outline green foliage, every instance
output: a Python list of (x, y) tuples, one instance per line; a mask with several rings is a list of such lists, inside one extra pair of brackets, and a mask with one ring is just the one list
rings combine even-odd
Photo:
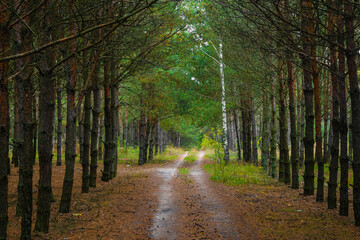
[(121, 161), (134, 161), (138, 159), (139, 153), (139, 149), (137, 146), (136, 148), (132, 147), (128, 147), (124, 148), (120, 148), (119, 150), (119, 154), (118, 154), (120, 162)]
[(162, 153), (154, 156), (153, 163), (163, 163), (176, 160), (179, 156), (180, 155), (184, 153), (184, 150), (180, 148), (170, 147), (169, 147)]
[(205, 170), (210, 173), (211, 179), (217, 182), (221, 182), (230, 185), (253, 184), (266, 185), (273, 181), (265, 175), (259, 167), (249, 164), (244, 164), (236, 162), (237, 157), (235, 152), (232, 152), (230, 158), (232, 160), (229, 164), (225, 165), (223, 158), (223, 151), (222, 144), (216, 140), (217, 136), (221, 136), (221, 130), (212, 129), (210, 133), (204, 136), (201, 143), (202, 149), (213, 150), (213, 153), (206, 153), (205, 158), (212, 160), (214, 163), (210, 165), (209, 164), (204, 166)]
[[(184, 150), (180, 148), (170, 147), (168, 147), (165, 151), (159, 154), (155, 155), (152, 163), (163, 163), (176, 160), (179, 156), (180, 155), (184, 153)], [(131, 147), (127, 147), (125, 148), (120, 148), (119, 151), (119, 160), (124, 162), (128, 164), (137, 164), (137, 162), (139, 155), (139, 148), (137, 147), (135, 148)]]
[(197, 156), (194, 154), (193, 154), (186, 156), (184, 159), (184, 161), (189, 163), (193, 163), (197, 160)]
[(210, 129), (212, 130), (202, 138), (201, 147), (203, 149), (214, 149), (215, 153), (213, 155), (209, 156), (209, 158), (220, 164), (222, 161), (224, 156), (222, 144), (216, 140), (217, 135), (218, 136), (221, 136), (222, 134), (221, 130)]
[(235, 186), (245, 184), (270, 185), (269, 184), (273, 183), (273, 180), (265, 175), (259, 167), (249, 164), (240, 163), (236, 163), (232, 162), (227, 165), (214, 163), (213, 165), (208, 164), (204, 166), (204, 169), (211, 175), (211, 179), (217, 182), (225, 183), (227, 185)]
[(185, 176), (189, 173), (189, 169), (185, 167), (181, 168), (180, 168), (178, 172), (180, 173), (178, 174), (185, 175)]

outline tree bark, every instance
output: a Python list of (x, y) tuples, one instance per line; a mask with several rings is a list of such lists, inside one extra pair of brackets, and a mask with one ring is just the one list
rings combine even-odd
[(336, 16), (337, 32), (337, 42), (339, 47), (338, 54), (338, 58), (339, 68), (338, 72), (339, 94), (340, 118), (339, 126), (341, 145), (340, 161), (341, 167), (340, 195), (340, 203), (339, 214), (342, 216), (348, 216), (349, 209), (348, 194), (348, 163), (349, 161), (347, 151), (348, 151), (348, 147), (347, 143), (348, 139), (347, 113), (347, 103), (345, 75), (345, 51), (344, 40), (345, 42), (344, 33), (344, 25), (342, 13), (342, 1), (338, 1), (337, 8), (341, 13)]
[[(99, 154), (98, 159), (103, 160), (104, 156), (104, 114), (103, 111), (101, 115), (100, 116), (99, 114), (100, 120), (100, 126), (98, 132), (99, 130), (99, 143), (98, 148)], [(100, 114), (100, 112), (98, 113)]]
[(150, 127), (149, 146), (149, 150), (148, 161), (151, 162), (153, 161), (154, 151), (154, 144), (155, 140), (154, 142), (155, 135), (156, 133), (155, 132), (156, 124), (152, 124)]
[(237, 141), (236, 140), (237, 146), (237, 157), (238, 163), (241, 159), (241, 145), (240, 132), (239, 121), (237, 113), (237, 111), (234, 111), (234, 113), (235, 129)]
[(252, 95), (251, 104), (251, 116), (252, 134), (252, 160), (254, 165), (257, 165), (258, 163), (258, 154), (257, 139), (256, 122), (256, 116), (255, 114), (254, 99)]
[(95, 68), (94, 73), (92, 80), (93, 101), (92, 118), (91, 141), (91, 157), (90, 172), (89, 187), (96, 187), (97, 172), (98, 162), (98, 158), (101, 159), (102, 157), (102, 138), (101, 129), (99, 135), (99, 125), (100, 103), (100, 99), (99, 74), (100, 70), (98, 64)]
[(160, 122), (158, 121), (155, 126), (155, 131), (154, 135), (155, 134), (154, 138), (156, 139), (154, 139), (155, 145), (155, 150), (154, 155), (157, 155), (159, 152), (159, 138), (160, 126)]
[(229, 151), (228, 138), (227, 119), (226, 105), (225, 88), (225, 77), (224, 73), (223, 54), (223, 49), (222, 51), (223, 46), (222, 42), (220, 39), (219, 50), (219, 61), (220, 73), (222, 89), (222, 116), (223, 139), (224, 159), (225, 164), (228, 164), (229, 160)]
[(360, 143), (360, 107), (359, 90), (357, 72), (356, 58), (357, 54), (357, 49), (355, 43), (355, 29), (354, 25), (355, 11), (355, 7), (358, 3), (351, 0), (344, 0), (345, 4), (345, 17), (346, 39), (346, 52), (348, 71), (349, 75), (351, 104), (352, 122), (352, 129), (353, 151), (353, 160), (352, 164), (353, 168), (353, 199), (355, 222), (355, 226), (360, 226), (360, 145), (355, 143)]
[[(29, 63), (23, 61), (29, 61), (28, 57), (26, 60), (22, 59), (15, 59), (15, 71), (20, 73), (15, 77), (15, 90), (14, 88), (15, 97), (16, 111), (14, 115), (14, 119), (16, 127), (14, 133), (14, 149), (13, 153), (16, 154), (14, 159), (15, 163), (15, 167), (20, 166), (19, 171), (18, 192), (18, 196), (16, 208), (16, 216), (22, 216), (22, 212), (24, 203), (22, 199), (23, 191), (23, 174), (24, 166), (23, 168), (24, 146), (24, 86), (24, 82), (29, 76), (29, 72), (27, 68), (24, 72), (22, 68)], [(29, 44), (27, 40), (23, 38), (25, 34), (27, 38), (28, 37), (32, 37), (27, 34), (27, 30), (18, 24), (15, 28), (15, 48), (18, 53), (24, 52), (24, 45)], [(18, 9), (18, 14), (22, 14), (19, 12), (22, 10)]]
[(272, 178), (276, 178), (277, 174), (276, 170), (277, 166), (277, 156), (276, 149), (277, 151), (276, 144), (276, 109), (275, 90), (275, 78), (272, 79), (272, 83), (271, 90), (272, 88), (271, 103), (271, 113), (272, 111), (271, 120), (271, 142), (270, 157), (269, 172), (272, 177)]
[[(9, 65), (8, 61), (0, 62), (0, 147), (0, 207), (0, 239), (7, 239), (8, 209), (8, 183), (7, 168), (9, 145), (9, 130), (10, 126), (9, 109), (8, 75), (8, 71)], [(0, 52), (7, 53), (9, 49), (10, 43), (10, 33), (8, 29), (7, 23), (8, 19), (8, 12), (4, 4), (0, 4)], [(4, 1), (9, 4), (10, 1)]]
[(101, 180), (104, 181), (108, 182), (111, 178), (112, 154), (112, 134), (111, 111), (111, 106), (110, 102), (111, 98), (110, 89), (110, 78), (109, 74), (110, 68), (110, 63), (108, 59), (107, 58), (104, 62), (104, 111), (105, 133), (105, 143), (104, 147), (105, 151), (104, 158), (103, 164), (104, 162), (104, 168), (102, 174)]
[[(303, 92), (302, 91), (300, 103), (301, 107), (300, 118), (300, 148), (299, 155), (300, 153), (299, 160), (299, 166), (302, 168), (304, 166), (305, 148), (304, 142), (305, 138), (305, 97)], [(302, 89), (304, 86), (303, 81), (303, 77), (301, 82)]]
[(279, 122), (280, 136), (279, 147), (280, 151), (279, 168), (279, 181), (286, 184), (290, 184), (290, 164), (289, 160), (288, 137), (288, 123), (286, 113), (286, 97), (285, 80), (283, 74), (283, 68), (284, 62), (280, 59), (279, 70), (279, 90), (278, 88), (279, 94)]
[(324, 127), (323, 140), (324, 138), (323, 147), (323, 155), (324, 161), (323, 159), (324, 164), (329, 162), (329, 151), (328, 136), (329, 132), (328, 130), (329, 114), (329, 83), (328, 76), (326, 76), (324, 77), (325, 81), (324, 92)]
[[(17, 153), (19, 156), (20, 167), (19, 176), (18, 195), (17, 214), (21, 214), (21, 239), (31, 239), (32, 209), (32, 187), (33, 165), (33, 160), (32, 156), (33, 152), (33, 120), (32, 116), (33, 92), (31, 79), (32, 71), (30, 66), (31, 60), (29, 56), (24, 58), (15, 60), (15, 70), (20, 73), (16, 77), (16, 81), (18, 105), (18, 133), (16, 141)], [(19, 24), (15, 27), (16, 43), (16, 50), (20, 53), (29, 50), (31, 47), (31, 32), (24, 26)], [(18, 7), (18, 14), (21, 15), (29, 9), (29, 5), (25, 4)], [(24, 21), (28, 24), (29, 22), (29, 17), (25, 17)]]
[[(251, 135), (250, 128), (251, 130), (250, 121), (250, 112), (248, 109), (249, 106), (243, 101), (242, 116), (243, 137), (243, 157), (245, 162), (250, 162), (251, 160), (251, 142), (250, 144), (251, 139), (249, 136)], [(249, 150), (250, 147), (250, 152)]]
[(34, 93), (33, 104), (33, 152), (32, 156), (33, 160), (33, 165), (34, 165), (36, 161), (37, 145), (38, 132), (37, 110), (38, 102), (37, 97)]
[[(315, 133), (316, 137), (315, 156), (315, 162), (317, 162), (318, 166), (317, 188), (316, 201), (320, 202), (324, 202), (324, 165), (322, 153), (322, 134), (321, 129), (322, 113), (321, 108), (320, 89), (320, 85), (319, 72), (317, 64), (316, 55), (316, 44), (313, 36), (310, 37), (311, 43), (311, 71), (313, 79), (314, 100), (315, 108), (314, 107), (315, 113)], [(314, 29), (315, 27), (313, 21), (311, 24)], [(314, 30), (312, 33), (316, 32)]]
[(138, 165), (142, 165), (146, 163), (146, 150), (145, 145), (146, 137), (145, 139), (146, 131), (146, 119), (143, 105), (143, 101), (141, 97), (141, 104), (140, 102), (141, 107), (140, 112), (140, 126), (139, 133), (140, 131), (139, 142), (139, 156)]
[[(14, 85), (14, 125), (13, 144), (13, 148), (12, 161), (15, 167), (18, 167), (19, 165), (19, 159), (18, 146), (18, 142), (20, 142), (19, 137), (20, 130), (19, 129), (20, 125), (19, 114), (19, 87), (17, 83), (19, 77), (17, 77), (15, 82)], [(18, 63), (17, 65), (15, 60), (15, 66), (17, 72), (18, 70)]]
[(335, 22), (334, 15), (331, 9), (328, 15), (329, 20), (328, 33), (330, 40), (330, 44), (329, 48), (330, 52), (330, 67), (332, 86), (332, 117), (331, 121), (332, 129), (332, 135), (333, 137), (331, 147), (330, 175), (328, 185), (328, 197), (327, 201), (329, 210), (337, 207), (337, 180), (338, 166), (339, 144), (339, 89), (337, 71), (336, 44), (336, 38), (334, 30), (334, 26)]
[[(39, 54), (41, 71), (40, 72), (40, 76), (39, 111), (39, 127), (38, 152), (40, 169), (39, 190), (37, 204), (37, 214), (35, 226), (35, 231), (47, 233), (49, 230), (50, 211), (52, 196), (51, 180), (52, 174), (52, 158), (53, 140), (55, 113), (55, 100), (56, 91), (55, 87), (56, 83), (51, 68), (55, 63), (56, 55), (55, 57), (54, 49), (49, 49), (46, 51)], [(45, 14), (45, 9), (49, 9), (51, 4), (50, 2), (46, 2), (42, 10), (45, 17), (41, 19), (41, 25), (43, 29), (47, 29), (43, 36), (40, 40), (42, 44), (47, 44), (53, 33), (49, 27), (52, 17), (51, 13), (47, 11)]]
[[(75, 97), (77, 77), (77, 61), (74, 57), (70, 58), (66, 64), (68, 68), (69, 73), (67, 79), (67, 122), (66, 126), (65, 159), (66, 166), (61, 199), (60, 203), (59, 212), (62, 213), (68, 213), (70, 210), (74, 177), (74, 169), (76, 154), (76, 119), (77, 115), (75, 101)], [(76, 45), (75, 41), (70, 41), (70, 53), (76, 52)], [(70, 25), (70, 32), (75, 34), (76, 30), (76, 23), (72, 22)]]
[(298, 146), (297, 136), (296, 121), (296, 107), (295, 82), (293, 66), (291, 53), (288, 53), (287, 60), (288, 83), (289, 97), (289, 104), (290, 126), (291, 149), (291, 171), (292, 169), (291, 188), (293, 189), (298, 189), (299, 187), (299, 169)]
[(305, 113), (306, 123), (304, 143), (305, 149), (305, 161), (304, 184), (304, 195), (314, 195), (314, 120), (313, 97), (313, 84), (311, 70), (311, 50), (312, 40), (310, 34), (314, 34), (314, 25), (313, 12), (314, 6), (312, 0), (301, 0), (301, 15), (302, 41), (304, 52), (301, 56), (304, 80), (304, 89), (303, 87), (305, 102)]
[[(89, 193), (89, 173), (90, 151), (90, 144), (91, 128), (90, 130), (91, 122), (91, 87), (88, 87), (86, 90), (84, 102), (84, 114), (83, 131), (83, 135), (82, 150), (80, 158), (82, 159), (82, 193)], [(88, 78), (88, 70), (89, 62), (88, 53), (86, 50), (83, 54), (83, 58), (82, 75), (85, 86)]]
[[(118, 140), (118, 135), (119, 123), (118, 118), (119, 112), (118, 114), (119, 108), (118, 97), (119, 95), (118, 88), (117, 84), (112, 84), (111, 87), (111, 113), (112, 133), (112, 158), (111, 156), (112, 161), (111, 174), (111, 179), (115, 178), (117, 174), (117, 160)], [(115, 70), (111, 70), (113, 76)]]
[(57, 166), (61, 166), (62, 164), (62, 151), (61, 153), (62, 147), (62, 105), (61, 86), (61, 81), (58, 81), (57, 92), (57, 160), (56, 164)]

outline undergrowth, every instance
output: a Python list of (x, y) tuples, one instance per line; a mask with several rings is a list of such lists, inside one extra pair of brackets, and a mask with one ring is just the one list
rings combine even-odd
[(187, 175), (189, 173), (189, 169), (185, 167), (181, 168), (180, 168), (178, 172), (179, 172), (179, 174), (183, 175)]
[[(178, 156), (184, 153), (183, 149), (170, 146), (168, 146), (165, 151), (159, 154), (155, 155), (152, 162), (149, 163), (162, 163), (175, 160), (179, 157)], [(121, 161), (125, 161), (125, 163), (132, 164), (137, 163), (139, 155), (139, 149), (137, 146), (136, 148), (132, 147), (129, 147), (125, 148), (120, 148), (119, 151), (119, 160)]]
[(190, 163), (194, 163), (197, 159), (198, 158), (195, 154), (191, 154), (187, 156), (184, 158), (184, 161)]
[(204, 169), (210, 174), (212, 180), (223, 183), (227, 185), (235, 186), (245, 184), (269, 185), (274, 181), (264, 174), (260, 168), (251, 164), (237, 163), (232, 162), (226, 165), (221, 163), (219, 164), (213, 163), (215, 164), (210, 164), (204, 165)]

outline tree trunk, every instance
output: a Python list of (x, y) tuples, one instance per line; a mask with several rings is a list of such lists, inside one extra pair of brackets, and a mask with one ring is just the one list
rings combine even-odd
[(357, 75), (357, 67), (356, 63), (357, 49), (355, 43), (355, 30), (354, 23), (355, 13), (355, 9), (353, 5), (355, 5), (358, 3), (351, 0), (345, 0), (345, 17), (346, 39), (346, 52), (348, 71), (349, 75), (351, 104), (352, 120), (352, 129), (353, 151), (353, 163), (352, 161), (353, 169), (353, 199), (355, 222), (355, 226), (360, 226), (360, 145), (355, 143), (360, 143), (360, 108), (359, 89)]
[(295, 80), (294, 76), (292, 58), (291, 53), (288, 54), (287, 65), (288, 79), (287, 84), (288, 82), (289, 98), (289, 104), (290, 126), (291, 149), (291, 168), (292, 172), (291, 187), (293, 189), (298, 189), (299, 187), (299, 174), (298, 143), (297, 139), (296, 118), (296, 110), (295, 106), (296, 106), (295, 84)]
[[(33, 93), (31, 78), (31, 74), (28, 69), (25, 73), (27, 78), (24, 81), (24, 97), (23, 108), (24, 112), (23, 119), (24, 138), (23, 151), (23, 161), (21, 165), (21, 169), (23, 185), (21, 191), (22, 199), (22, 208), (21, 212), (22, 216), (22, 229), (25, 228), (26, 233), (22, 231), (22, 236), (24, 236), (24, 239), (29, 239), (28, 237), (31, 233), (32, 214), (33, 192), (33, 187), (32, 189), (33, 181), (32, 182), (33, 174), (33, 156), (32, 158), (33, 150), (33, 119), (32, 115)], [(29, 58), (27, 58), (27, 62), (26, 64), (30, 63)]]
[(141, 99), (140, 119), (140, 126), (139, 133), (140, 131), (139, 144), (139, 156), (138, 165), (142, 165), (146, 163), (146, 150), (145, 145), (146, 137), (145, 139), (146, 131), (146, 119), (143, 107), (143, 100)]
[[(82, 150), (80, 158), (82, 159), (82, 193), (89, 193), (89, 172), (90, 150), (90, 139), (91, 131), (90, 127), (91, 123), (91, 87), (88, 87), (85, 92), (84, 107), (84, 114), (83, 131), (83, 135)], [(86, 50), (83, 54), (83, 58), (82, 75), (85, 87), (88, 77), (88, 66), (89, 64), (88, 53)]]
[[(100, 70), (98, 64), (95, 68), (94, 73), (92, 80), (93, 101), (92, 118), (91, 141), (91, 157), (90, 172), (89, 187), (96, 187), (97, 171), (98, 163), (98, 158), (101, 159), (102, 157), (102, 138), (101, 129), (99, 135), (99, 125), (100, 103), (100, 99), (99, 74)], [(103, 124), (103, 119), (102, 122)]]
[[(314, 90), (315, 118), (316, 147), (315, 148), (315, 162), (317, 162), (318, 166), (317, 188), (316, 201), (320, 202), (324, 202), (324, 165), (322, 153), (322, 135), (321, 128), (322, 114), (321, 109), (320, 88), (320, 84), (319, 75), (316, 57), (316, 44), (312, 36), (311, 39), (311, 71), (313, 79)], [(314, 23), (311, 24), (314, 25)]]
[(277, 174), (276, 175), (277, 161), (277, 156), (276, 149), (277, 151), (276, 144), (276, 109), (275, 90), (275, 78), (273, 78), (272, 83), (271, 90), (272, 88), (271, 103), (271, 113), (272, 111), (271, 120), (271, 142), (270, 157), (269, 172), (272, 177), (272, 178), (276, 178)]
[[(98, 142), (99, 154), (98, 158), (99, 160), (103, 160), (104, 156), (104, 114), (101, 114), (100, 117), (100, 127), (98, 131), (99, 131), (99, 138)], [(101, 97), (100, 98), (101, 100)], [(100, 112), (99, 113), (100, 115)]]
[[(32, 209), (32, 194), (33, 160), (32, 156), (33, 152), (33, 120), (32, 116), (33, 92), (31, 79), (32, 71), (29, 65), (31, 61), (30, 57), (15, 60), (15, 70), (20, 73), (16, 77), (17, 96), (18, 104), (17, 113), (18, 121), (18, 132), (16, 141), (18, 160), (20, 164), (18, 194), (17, 214), (21, 214), (21, 239), (31, 239)], [(18, 53), (30, 50), (32, 40), (30, 31), (25, 27), (18, 25), (16, 27), (16, 49)], [(18, 13), (20, 15), (27, 11), (29, 8), (24, 4), (23, 6), (19, 6)], [(27, 17), (23, 20), (29, 23), (29, 17)]]
[(315, 115), (315, 136), (316, 141), (315, 152), (315, 161), (318, 165), (317, 187), (316, 198), (316, 202), (324, 202), (324, 183), (325, 179), (324, 174), (324, 161), (322, 153), (322, 145), (321, 122), (321, 108), (320, 89), (320, 85), (319, 72), (316, 60), (316, 44), (312, 38), (311, 49), (311, 73), (313, 78), (314, 88), (314, 93)]
[(149, 152), (148, 161), (151, 162), (153, 161), (154, 151), (154, 144), (155, 132), (156, 124), (152, 124), (150, 128), (149, 145)]
[(108, 182), (111, 178), (112, 156), (112, 133), (111, 110), (111, 106), (110, 79), (110, 75), (109, 77), (110, 69), (110, 63), (108, 59), (106, 59), (104, 63), (104, 111), (105, 133), (105, 142), (104, 147), (105, 151), (103, 163), (104, 163), (104, 168), (102, 174), (101, 180), (104, 181)]
[(124, 147), (127, 147), (128, 145), (128, 138), (129, 140), (128, 135), (129, 131), (128, 124), (127, 109), (125, 109), (124, 123), (124, 127), (123, 130), (124, 128), (123, 135)]
[(229, 160), (229, 151), (228, 138), (227, 119), (226, 105), (225, 88), (225, 77), (224, 73), (223, 54), (223, 49), (222, 51), (223, 46), (222, 42), (220, 39), (219, 50), (219, 57), (220, 73), (222, 89), (222, 116), (223, 139), (224, 159), (225, 164), (228, 164)]
[[(119, 106), (118, 99), (119, 91), (118, 93), (118, 88), (117, 84), (112, 84), (111, 87), (111, 113), (112, 133), (112, 158), (111, 156), (112, 161), (111, 174), (111, 179), (113, 179), (117, 174), (117, 160), (118, 140), (118, 114)], [(113, 77), (114, 71), (115, 70), (111, 70)]]
[[(304, 139), (305, 141), (305, 97), (303, 91), (301, 94), (301, 103), (300, 128), (300, 148), (299, 155), (300, 153), (299, 160), (299, 166), (302, 168), (304, 166), (305, 148)], [(302, 80), (302, 89), (304, 86), (303, 81), (303, 77)]]
[[(76, 117), (77, 115), (75, 103), (75, 96), (77, 77), (77, 60), (73, 57), (68, 60), (67, 64), (69, 73), (67, 79), (67, 115), (65, 151), (65, 161), (66, 165), (61, 200), (59, 210), (60, 213), (68, 213), (70, 210), (74, 177), (74, 169), (76, 154)], [(70, 42), (70, 53), (76, 52), (76, 45), (75, 40)], [(70, 32), (75, 35), (76, 29), (76, 25), (74, 21), (70, 25)]]
[(336, 197), (337, 185), (338, 162), (339, 148), (339, 89), (337, 71), (336, 46), (336, 38), (334, 30), (334, 26), (335, 22), (333, 11), (330, 11), (328, 15), (329, 20), (328, 33), (330, 41), (330, 47), (329, 45), (330, 55), (330, 67), (332, 86), (332, 123), (332, 133), (333, 137), (332, 141), (331, 150), (330, 175), (328, 185), (328, 197), (327, 201), (329, 210), (337, 207), (337, 195)]
[(157, 155), (159, 152), (159, 138), (160, 126), (160, 122), (157, 122), (155, 126), (155, 134), (154, 132), (155, 136), (154, 136), (155, 138), (154, 140), (155, 144), (155, 150), (154, 155)]
[[(148, 161), (148, 152), (149, 146), (150, 130), (151, 127), (149, 126), (151, 125), (150, 120), (147, 116), (146, 118), (145, 127), (145, 138), (144, 136), (145, 140), (144, 141), (145, 143), (143, 151), (145, 152), (143, 154), (144, 158), (144, 162), (147, 163)], [(173, 146), (176, 146), (174, 142), (173, 141)]]
[(251, 152), (249, 152), (249, 147), (250, 143), (249, 141), (250, 139), (248, 138), (250, 129), (249, 128), (250, 123), (249, 118), (249, 113), (248, 115), (249, 110), (246, 108), (249, 106), (245, 105), (245, 101), (243, 101), (242, 116), (243, 137), (243, 157), (245, 162), (250, 162), (251, 156)]
[(236, 136), (237, 142), (236, 140), (237, 146), (237, 157), (238, 163), (241, 159), (241, 145), (240, 132), (239, 121), (237, 113), (237, 111), (234, 111), (234, 115), (235, 127)]
[(61, 81), (58, 81), (57, 92), (57, 160), (56, 164), (57, 166), (61, 166), (62, 165), (62, 161), (61, 156), (62, 158), (62, 151), (61, 153), (62, 147), (62, 108), (61, 85)]
[(256, 122), (254, 102), (254, 100), (252, 96), (251, 103), (251, 116), (252, 134), (252, 160), (254, 165), (258, 165), (258, 156), (257, 139)]
[(302, 18), (301, 21), (303, 50), (304, 54), (301, 54), (302, 66), (303, 70), (304, 82), (304, 89), (303, 87), (305, 102), (305, 113), (306, 123), (304, 144), (305, 148), (305, 161), (304, 184), (304, 195), (314, 195), (314, 120), (313, 97), (313, 84), (311, 70), (311, 46), (313, 41), (310, 34), (314, 34), (314, 27), (313, 10), (314, 8), (312, 0), (301, 0), (301, 14)]
[(35, 164), (36, 160), (37, 146), (37, 138), (38, 134), (37, 121), (37, 110), (38, 102), (37, 97), (38, 96), (34, 95), (33, 102), (33, 152), (32, 156), (33, 160), (33, 164)]
[[(49, 224), (52, 194), (51, 180), (52, 174), (52, 158), (53, 140), (55, 113), (55, 100), (56, 91), (55, 87), (56, 83), (53, 74), (50, 70), (55, 63), (56, 55), (49, 50), (39, 54), (41, 72), (40, 70), (40, 76), (39, 111), (39, 127), (38, 152), (40, 169), (39, 190), (37, 204), (37, 214), (35, 226), (35, 231), (47, 233), (49, 230)], [(40, 45), (48, 43), (51, 38), (52, 33), (49, 27), (52, 17), (50, 12), (44, 13), (45, 9), (49, 9), (51, 2), (46, 2), (42, 9), (45, 16), (41, 21), (41, 25), (43, 29), (47, 29), (40, 41), (41, 41)]]
[(280, 136), (279, 147), (280, 151), (279, 168), (279, 181), (286, 184), (290, 184), (290, 164), (289, 160), (288, 137), (288, 123), (286, 113), (286, 109), (287, 105), (286, 101), (286, 97), (285, 80), (283, 74), (283, 68), (284, 62), (280, 59), (279, 70), (279, 90), (278, 88), (279, 94), (279, 122)]
[(233, 146), (234, 146), (233, 128), (233, 116), (231, 113), (228, 117), (229, 119), (229, 123), (228, 138), (229, 148), (230, 150), (234, 150)]
[(324, 164), (329, 162), (328, 158), (329, 154), (328, 136), (329, 130), (328, 132), (329, 113), (329, 86), (330, 88), (329, 83), (328, 76), (325, 76), (324, 79), (325, 79), (324, 96), (324, 130), (323, 137), (324, 141), (323, 146), (323, 155), (324, 161), (323, 159)]
[[(23, 71), (23, 67), (28, 64), (23, 61), (29, 61), (28, 57), (26, 60), (22, 59), (15, 59), (15, 71), (20, 73), (15, 78), (15, 88), (14, 90), (15, 94), (16, 112), (14, 116), (15, 125), (17, 125), (14, 134), (14, 154), (16, 154), (14, 161), (15, 161), (15, 167), (20, 166), (19, 171), (18, 192), (18, 196), (16, 208), (16, 216), (22, 216), (22, 212), (24, 203), (22, 198), (23, 192), (23, 172), (24, 168), (23, 164), (24, 150), (24, 120), (23, 116), (24, 108), (24, 81), (26, 81), (29, 76), (29, 71)], [(24, 45), (29, 42), (23, 36), (30, 37), (27, 33), (26, 29), (19, 25), (15, 27), (16, 31), (16, 35), (15, 46), (17, 53), (24, 51)], [(20, 14), (20, 8), (18, 13)]]
[[(338, 14), (336, 17), (337, 23), (337, 41), (339, 46), (338, 55), (339, 70), (338, 71), (339, 95), (340, 117), (339, 127), (341, 144), (340, 162), (341, 166), (341, 172), (340, 195), (340, 203), (339, 214), (342, 216), (348, 216), (348, 210), (349, 206), (348, 197), (348, 163), (349, 161), (347, 152), (348, 148), (347, 142), (348, 138), (347, 135), (348, 131), (347, 120), (347, 103), (345, 75), (345, 67), (344, 30), (343, 32), (344, 26), (342, 14)], [(342, 13), (342, 4), (340, 0), (337, 7)]]
[[(15, 82), (14, 83), (14, 125), (13, 144), (13, 148), (12, 161), (15, 167), (18, 167), (19, 165), (19, 159), (18, 146), (18, 142), (20, 142), (19, 137), (20, 130), (19, 129), (21, 122), (20, 124), (19, 115), (19, 87), (17, 83), (19, 78), (20, 77), (17, 77)], [(15, 61), (15, 66), (17, 72), (18, 70), (18, 66), (17, 61)]]
[[(7, 165), (9, 153), (9, 130), (10, 126), (9, 109), (8, 76), (8, 69), (9, 65), (8, 61), (0, 62), (0, 147), (0, 207), (0, 239), (7, 239), (8, 208), (8, 186)], [(0, 7), (0, 52), (4, 53), (8, 53), (9, 48), (10, 44), (10, 34), (7, 25), (8, 18), (8, 14), (7, 7), (5, 7), (11, 1), (5, 1), (7, 4), (2, 4)]]

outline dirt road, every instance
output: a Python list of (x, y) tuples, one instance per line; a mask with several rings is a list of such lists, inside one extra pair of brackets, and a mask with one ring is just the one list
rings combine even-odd
[(159, 205), (151, 228), (152, 238), (157, 239), (257, 239), (256, 235), (250, 231), (246, 223), (242, 220), (240, 216), (234, 216), (230, 208), (224, 199), (225, 195), (218, 194), (211, 183), (208, 181), (208, 177), (204, 172), (202, 168), (202, 163), (205, 152), (199, 152), (197, 161), (189, 166), (189, 174), (185, 176), (177, 173), (177, 169), (184, 165), (183, 159), (187, 154), (183, 156), (174, 164), (166, 168), (157, 170), (163, 180), (158, 192), (157, 191)]

